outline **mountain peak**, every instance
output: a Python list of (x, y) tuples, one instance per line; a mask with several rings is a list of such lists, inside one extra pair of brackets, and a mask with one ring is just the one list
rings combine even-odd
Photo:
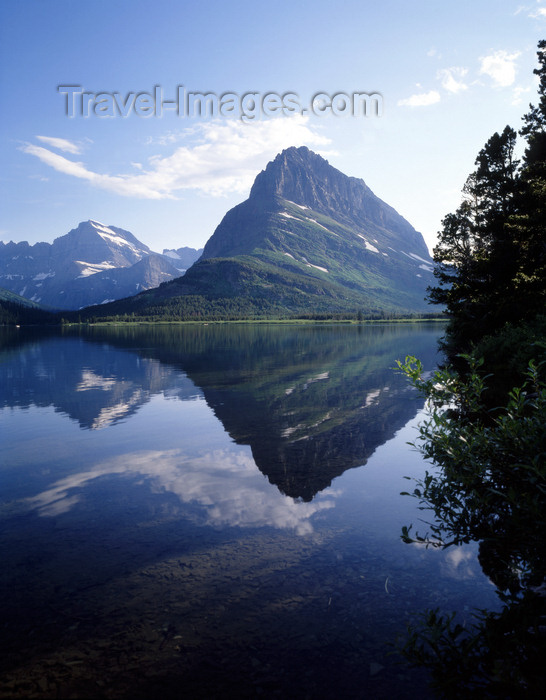
[(0, 246), (0, 286), (27, 299), (60, 309), (76, 309), (84, 306), (131, 295), (144, 289), (155, 287), (161, 283), (179, 276), (180, 270), (165, 257), (155, 254), (128, 231), (112, 225), (106, 225), (96, 220), (89, 219), (81, 222), (66, 234), (58, 237), (51, 243), (41, 242), (30, 246), (27, 242)]
[(283, 303), (292, 311), (358, 307), (407, 311), (424, 310), (426, 287), (431, 281), (432, 261), (422, 236), (398, 213), (374, 194), (363, 180), (345, 175), (306, 147), (291, 147), (278, 154), (256, 178), (248, 199), (228, 212), (207, 243), (201, 259), (187, 271), (178, 290), (185, 294), (227, 295), (231, 298), (246, 295), (271, 296), (275, 303)]
[(101, 235), (102, 233), (109, 235), (115, 235), (115, 232), (113, 228), (95, 220), (90, 219), (85, 222), (81, 222), (78, 227), (78, 229), (85, 228), (92, 229)]
[(289, 147), (277, 155), (257, 177), (250, 193), (250, 199), (265, 200), (278, 197), (327, 215), (345, 211), (352, 216), (364, 208), (373, 211), (375, 197), (363, 180), (345, 175), (334, 167), (323, 157), (304, 147)]
[(281, 162), (306, 162), (313, 165), (322, 164), (329, 165), (328, 161), (318, 154), (312, 151), (306, 146), (301, 146), (299, 147), (293, 146), (283, 150), (280, 154), (278, 154), (272, 163)]

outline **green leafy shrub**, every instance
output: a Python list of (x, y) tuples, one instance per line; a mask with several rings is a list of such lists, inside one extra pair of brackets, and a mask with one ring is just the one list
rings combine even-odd
[(482, 373), (483, 360), (465, 354), (461, 359), (469, 365), (463, 375), (449, 366), (425, 378), (420, 360), (410, 356), (397, 366), (426, 398), (427, 418), (420, 426), (415, 446), (433, 466), (407, 495), (418, 498), (421, 510), (428, 512), (427, 533), (412, 532), (413, 525), (403, 527), (402, 538), (405, 542), (445, 548), (473, 541), (479, 542), (479, 559), (484, 572), (495, 585), (504, 607), (500, 613), (482, 611), (476, 618), (476, 626), (468, 631), (458, 625), (454, 615), (442, 615), (437, 611), (427, 611), (421, 626), (410, 628), (401, 652), (411, 663), (429, 666), (436, 689), (447, 697), (458, 697), (462, 687), (477, 697), (542, 697), (546, 689), (540, 659), (546, 658), (546, 549), (544, 545), (546, 521), (546, 364), (530, 360), (522, 385), (509, 391), (504, 406), (490, 407), (484, 399), (488, 383), (494, 383), (496, 377)]

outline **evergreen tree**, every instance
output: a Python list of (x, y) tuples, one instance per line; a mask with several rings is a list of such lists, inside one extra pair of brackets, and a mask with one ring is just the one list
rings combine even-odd
[(537, 106), (530, 105), (530, 111), (523, 117), (524, 125), (520, 133), (527, 141), (521, 176), (522, 186), (520, 212), (510, 223), (511, 232), (519, 247), (520, 264), (515, 281), (515, 294), (525, 302), (524, 317), (544, 313), (546, 298), (546, 40), (538, 43), (539, 67), (533, 71), (539, 78), (539, 100)]
[(515, 243), (506, 224), (517, 209), (518, 173), (518, 161), (513, 159), (517, 133), (508, 125), (501, 134), (495, 133), (480, 152), (475, 162), (477, 168), (468, 178), (463, 189), (463, 201), (456, 212), (445, 217), (438, 244), (432, 253), (436, 264), (435, 275), (441, 285), (429, 289), (430, 302), (445, 305), (451, 320), (449, 333), (452, 344), (463, 347), (482, 333), (494, 330), (505, 316), (514, 313), (506, 308), (513, 298), (512, 282), (516, 271), (516, 258)]
[(546, 160), (546, 40), (541, 40), (538, 44), (537, 54), (540, 66), (533, 71), (539, 78), (539, 101), (536, 106), (530, 105), (530, 111), (523, 118), (524, 126), (519, 133), (527, 139), (527, 146), (524, 160), (527, 175), (544, 175)]
[(476, 159), (476, 169), (469, 177), (463, 189), (463, 202), (455, 212), (445, 217), (433, 257), (436, 263), (435, 275), (440, 285), (429, 288), (429, 301), (445, 306), (450, 319), (446, 347), (452, 355), (467, 350), (485, 336), (497, 333), (506, 323), (530, 322), (545, 311), (546, 295), (546, 41), (539, 41), (537, 54), (539, 66), (534, 72), (539, 78), (538, 102), (523, 118), (524, 126), (519, 133), (527, 140), (522, 166), (514, 158), (516, 132), (509, 126), (491, 137)]

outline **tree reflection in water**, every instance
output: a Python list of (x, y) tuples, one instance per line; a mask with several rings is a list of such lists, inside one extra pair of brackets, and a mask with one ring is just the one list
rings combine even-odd
[(546, 697), (546, 684), (543, 666), (546, 653), (546, 552), (544, 545), (546, 522), (546, 398), (545, 364), (530, 363), (525, 384), (510, 391), (506, 407), (487, 408), (484, 397), (487, 382), (479, 373), (480, 363), (468, 355), (469, 370), (464, 378), (448, 368), (437, 372), (429, 379), (424, 379), (421, 362), (410, 356), (400, 368), (427, 399), (429, 419), (420, 425), (418, 443), (419, 451), (438, 468), (418, 481), (412, 495), (420, 501), (421, 508), (434, 514), (426, 535), (412, 534), (412, 527), (404, 527), (402, 536), (406, 542), (444, 548), (474, 541), (479, 542), (479, 560), (484, 572), (495, 585), (503, 606), (500, 612), (479, 611), (473, 629), (464, 629), (454, 615), (442, 615), (436, 610), (428, 610), (420, 626), (411, 627), (403, 651), (408, 661), (431, 668), (435, 688), (446, 697), (461, 697), (462, 691), (469, 697)]

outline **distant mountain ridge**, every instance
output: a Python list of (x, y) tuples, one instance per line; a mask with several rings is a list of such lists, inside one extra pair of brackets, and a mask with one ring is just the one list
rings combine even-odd
[(197, 318), (213, 315), (236, 317), (244, 314), (257, 316), (355, 312), (359, 310), (368, 315), (387, 313), (422, 313), (430, 310), (425, 300), (427, 286), (433, 282), (433, 263), (423, 238), (402, 216), (376, 196), (362, 180), (345, 175), (305, 147), (292, 147), (279, 154), (256, 178), (248, 199), (228, 212), (206, 244), (202, 256), (182, 277), (128, 300), (104, 307), (104, 312), (115, 314), (130, 312), (178, 317)]
[[(141, 242), (130, 232), (114, 226), (107, 226), (96, 221), (91, 220), (81, 223), (67, 234), (58, 238), (51, 244), (43, 242), (31, 245), (27, 242), (0, 244), (0, 286), (31, 301), (57, 309), (77, 309), (126, 297), (157, 286), (161, 283), (180, 276), (191, 263), (191, 249), (184, 249), (187, 257), (160, 255)], [(194, 251), (193, 261), (199, 256), (199, 251)]]
[(185, 246), (177, 249), (164, 249), (162, 255), (172, 260), (175, 265), (180, 269), (184, 269), (184, 271), (190, 267), (203, 254), (203, 248), (199, 249), (195, 249), (190, 247)]

